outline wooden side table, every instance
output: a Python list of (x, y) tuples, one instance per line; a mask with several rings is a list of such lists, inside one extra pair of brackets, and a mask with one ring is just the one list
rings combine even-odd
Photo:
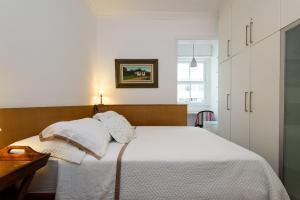
[[(50, 154), (42, 154), (35, 151), (29, 147), (21, 146), (10, 146), (4, 148), (0, 150), (0, 199), (7, 200), (5, 199), (13, 200), (11, 199), (21, 200), (23, 199), (32, 180), (36, 171), (46, 165), (49, 158)], [(20, 154), (14, 154), (10, 152), (16, 149), (22, 150), (25, 152)]]

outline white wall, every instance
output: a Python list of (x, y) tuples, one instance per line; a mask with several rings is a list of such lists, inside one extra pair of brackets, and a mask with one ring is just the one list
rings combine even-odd
[(92, 67), (96, 61), (95, 55), (93, 55), (96, 34), (96, 24), (95, 18), (91, 14), (88, 6), (84, 0), (0, 0), (0, 107), (46, 106), (57, 105), (68, 105), (91, 104), (94, 91), (92, 75)]
[[(217, 35), (217, 16), (211, 14), (187, 15), (174, 17), (176, 15), (153, 16), (148, 14), (144, 16), (110, 17), (93, 17), (85, 0), (0, 0), (0, 107), (20, 107), (45, 106), (92, 104), (97, 90), (102, 87), (105, 92), (104, 103), (176, 103), (177, 90), (176, 85), (176, 41), (180, 39), (215, 39)], [(159, 58), (159, 89), (115, 89), (114, 58)]]
[(219, 64), (218, 59), (218, 41), (215, 41), (214, 47), (214, 54), (213, 52), (214, 57), (211, 60), (211, 73), (210, 82), (211, 80), (210, 86), (211, 92), (211, 96), (210, 110), (214, 111), (215, 117), (217, 121), (218, 117), (218, 68)]
[[(197, 18), (187, 18), (183, 20), (177, 19), (160, 19), (156, 16), (155, 18), (143, 17), (98, 17), (98, 56), (99, 62), (98, 66), (95, 70), (95, 74), (98, 86), (104, 89), (105, 94), (104, 103), (124, 104), (129, 103), (177, 103), (177, 88), (176, 84), (177, 78), (177, 62), (176, 58), (177, 52), (177, 40), (182, 39), (217, 39), (217, 17), (212, 15), (210, 16), (204, 16)], [(155, 58), (159, 59), (159, 88), (155, 89), (115, 89), (115, 72), (114, 59), (120, 59), (129, 58), (133, 59), (140, 58)]]

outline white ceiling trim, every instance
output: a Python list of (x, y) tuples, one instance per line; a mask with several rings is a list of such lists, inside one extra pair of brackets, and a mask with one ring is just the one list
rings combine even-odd
[(145, 18), (149, 19), (166, 20), (179, 20), (197, 19), (201, 18), (202, 19), (206, 19), (217, 18), (218, 14), (214, 12), (203, 12), (199, 13), (193, 12), (195, 13), (189, 12), (136, 12), (138, 11), (132, 12), (127, 12), (123, 11), (125, 12), (102, 12), (101, 14), (97, 13), (97, 17), (102, 18), (121, 18), (119, 17), (126, 18)]
[(182, 19), (196, 18), (210, 16), (214, 16), (218, 15), (218, 11), (220, 4), (221, 0), (178, 0), (174, 1), (174, 4), (167, 4), (169, 0), (87, 0), (94, 14), (98, 16), (105, 17), (139, 17), (148, 18), (169, 19), (173, 19), (184, 18)]

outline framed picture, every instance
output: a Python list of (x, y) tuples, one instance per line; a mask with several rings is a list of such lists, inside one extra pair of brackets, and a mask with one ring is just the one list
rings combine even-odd
[(116, 87), (119, 88), (158, 88), (158, 59), (116, 59), (115, 62), (116, 83)]

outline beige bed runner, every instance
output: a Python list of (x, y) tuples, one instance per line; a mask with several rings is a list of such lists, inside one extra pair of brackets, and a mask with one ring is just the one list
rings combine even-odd
[(120, 192), (121, 176), (121, 169), (122, 157), (126, 148), (127, 148), (128, 144), (128, 142), (126, 145), (125, 143), (120, 151), (117, 159), (116, 172), (115, 189), (115, 200), (119, 200), (120, 198)]

